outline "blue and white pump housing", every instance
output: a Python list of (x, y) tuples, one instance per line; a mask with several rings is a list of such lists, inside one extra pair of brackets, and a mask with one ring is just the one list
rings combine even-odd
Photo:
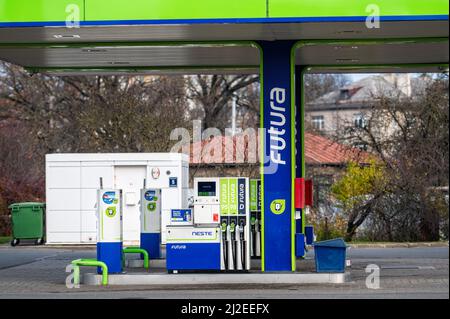
[(140, 247), (148, 252), (151, 259), (162, 259), (161, 248), (161, 197), (162, 193), (160, 189), (150, 189), (146, 188), (146, 183), (144, 179), (144, 187), (141, 191), (140, 210), (140, 220), (141, 224)]
[[(100, 181), (101, 188), (97, 191), (97, 260), (103, 262), (107, 265), (109, 273), (120, 273), (123, 271), (122, 266), (122, 258), (123, 244), (122, 229), (123, 225), (122, 220), (122, 191), (114, 189), (104, 189)], [(102, 271), (99, 268), (99, 273)]]

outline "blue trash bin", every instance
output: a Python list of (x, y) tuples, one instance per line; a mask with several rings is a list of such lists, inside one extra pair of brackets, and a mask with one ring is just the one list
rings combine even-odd
[(341, 239), (336, 239), (314, 243), (315, 258), (316, 266), (316, 271), (319, 273), (344, 273), (346, 265), (346, 254), (347, 246), (344, 241), (345, 240)]
[(306, 243), (308, 245), (313, 245), (314, 241), (314, 230), (313, 226), (307, 226), (305, 227)]

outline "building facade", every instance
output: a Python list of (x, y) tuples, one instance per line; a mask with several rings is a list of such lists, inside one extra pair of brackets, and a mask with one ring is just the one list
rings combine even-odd
[[(414, 77), (412, 74), (388, 74), (386, 75), (372, 75), (361, 79), (337, 90), (328, 93), (311, 102), (307, 103), (305, 108), (306, 120), (311, 129), (325, 135), (332, 136), (342, 135), (344, 130), (350, 126), (357, 128), (364, 128), (368, 123), (371, 117), (372, 110), (382, 98), (396, 99), (398, 100), (410, 98), (421, 93), (430, 78), (425, 76)], [(379, 134), (388, 138), (396, 129), (396, 125), (388, 115), (383, 121), (383, 127), (379, 127)], [(353, 146), (366, 149), (365, 145), (354, 144)]]

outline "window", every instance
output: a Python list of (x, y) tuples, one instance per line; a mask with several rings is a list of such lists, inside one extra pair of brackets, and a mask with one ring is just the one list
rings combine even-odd
[(325, 123), (324, 116), (312, 116), (312, 125), (314, 129), (320, 130), (324, 130), (325, 126)]
[(354, 126), (357, 128), (366, 128), (367, 126), (367, 121), (364, 115), (362, 114), (355, 114), (354, 117)]
[(354, 143), (354, 147), (359, 149), (363, 151), (368, 151), (368, 144), (364, 142), (356, 142), (358, 143)]
[(341, 91), (340, 89), (340, 100), (347, 100), (351, 98), (350, 90), (346, 89), (342, 89)]

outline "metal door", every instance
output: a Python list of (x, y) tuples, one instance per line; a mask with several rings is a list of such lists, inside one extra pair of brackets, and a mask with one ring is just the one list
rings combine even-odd
[(115, 189), (123, 189), (123, 241), (125, 245), (139, 245), (140, 237), (140, 209), (139, 205), (140, 195), (140, 191), (143, 186), (143, 182), (146, 177), (147, 166), (115, 166)]

